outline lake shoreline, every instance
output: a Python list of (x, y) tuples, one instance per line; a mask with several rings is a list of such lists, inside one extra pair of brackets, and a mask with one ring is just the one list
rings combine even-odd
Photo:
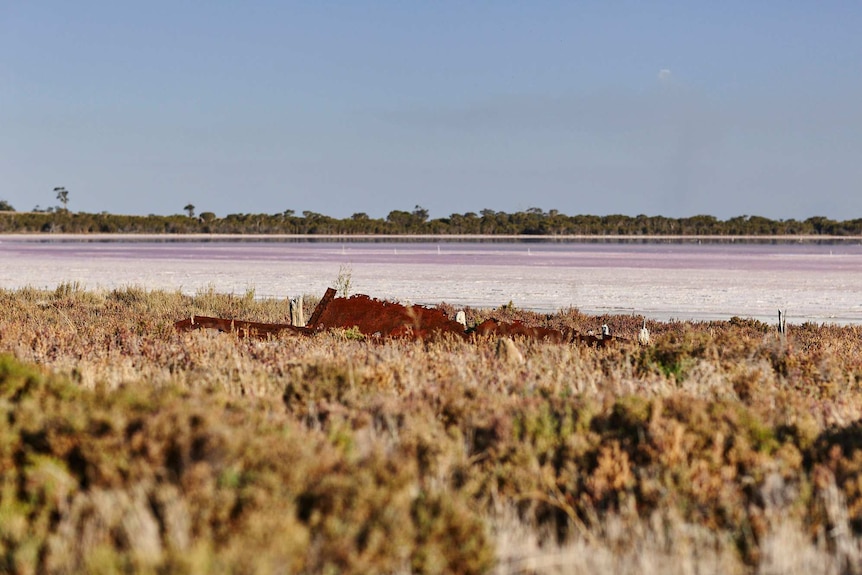
[(561, 235), (455, 234), (215, 234), (193, 233), (184, 234), (122, 233), (24, 233), (0, 233), (0, 241), (50, 241), (99, 240), (135, 241), (162, 240), (169, 239), (173, 241), (222, 240), (296, 240), (323, 241), (340, 240), (375, 241), (386, 240), (401, 241), (408, 240), (431, 241), (435, 240), (452, 241), (495, 241), (588, 242), (592, 241), (635, 242), (641, 241), (652, 242), (684, 242), (689, 241), (732, 242), (843, 242), (862, 241), (862, 236), (810, 235), (627, 235), (621, 234), (595, 235), (591, 234)]

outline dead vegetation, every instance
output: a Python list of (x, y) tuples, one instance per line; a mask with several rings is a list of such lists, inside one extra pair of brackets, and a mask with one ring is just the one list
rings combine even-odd
[[(54, 291), (0, 290), (0, 573), (554, 573), (577, 572), (666, 573), (856, 573), (862, 571), (862, 335), (858, 327), (794, 325), (780, 338), (772, 326), (746, 319), (704, 323), (648, 323), (653, 345), (621, 344), (604, 348), (521, 340), (501, 344), (498, 339), (370, 342), (352, 330), (336, 330), (310, 338), (281, 336), (256, 341), (208, 331), (176, 333), (173, 323), (192, 314), (282, 324), (289, 316), (289, 302), (204, 292), (192, 297), (131, 287), (101, 294), (65, 284)], [(466, 310), (469, 326), (490, 319), (585, 333), (607, 323), (612, 331), (633, 341), (642, 325), (641, 317), (590, 317), (568, 309), (547, 317), (504, 306), (496, 310)], [(317, 303), (306, 296), (306, 317)]]

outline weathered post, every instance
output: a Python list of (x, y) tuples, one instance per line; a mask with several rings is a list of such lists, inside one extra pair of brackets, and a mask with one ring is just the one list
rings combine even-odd
[(464, 311), (463, 310), (459, 310), (456, 314), (456, 319), (455, 317), (456, 322), (457, 322), (466, 328), (467, 323), (466, 320), (466, 315)]
[(290, 322), (293, 327), (305, 327), (305, 322), (303, 308), (303, 301), (302, 296), (299, 296), (290, 300)]

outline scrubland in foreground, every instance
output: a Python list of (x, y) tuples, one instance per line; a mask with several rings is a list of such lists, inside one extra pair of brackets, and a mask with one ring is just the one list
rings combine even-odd
[[(854, 573), (862, 571), (862, 333), (858, 327), (792, 325), (785, 340), (757, 321), (651, 324), (652, 345), (623, 344), (603, 349), (515, 340), (515, 350), (494, 340), (369, 343), (350, 330), (297, 339), (246, 340), (211, 332), (175, 333), (172, 322), (195, 313), (266, 322), (285, 322), (288, 302), (206, 292), (191, 296), (132, 288), (96, 293), (65, 284), (54, 291), (0, 290), (0, 572), (19, 573), (746, 573)], [(639, 317), (589, 317), (570, 309), (547, 317), (507, 308), (467, 311), (470, 323), (489, 317), (585, 331), (607, 322), (615, 333), (635, 337)]]

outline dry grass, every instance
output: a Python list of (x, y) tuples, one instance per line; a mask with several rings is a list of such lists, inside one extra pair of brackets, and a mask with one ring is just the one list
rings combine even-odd
[[(623, 344), (606, 350), (516, 340), (518, 358), (499, 353), (496, 340), (366, 343), (341, 331), (310, 338), (253, 341), (210, 332), (174, 333), (173, 321), (194, 314), (283, 323), (289, 315), (288, 302), (204, 292), (193, 297), (133, 288), (97, 293), (66, 284), (54, 291), (0, 290), (0, 573), (574, 573), (597, 572), (648, 573), (856, 573), (862, 571), (862, 334), (857, 327), (792, 326), (785, 341), (764, 323), (736, 318), (728, 322), (651, 324), (653, 346)], [(636, 317), (589, 317), (570, 309), (548, 317), (505, 307), (495, 310), (468, 310), (468, 322), (491, 317), (583, 332), (607, 322), (615, 333), (634, 337), (642, 322)]]

